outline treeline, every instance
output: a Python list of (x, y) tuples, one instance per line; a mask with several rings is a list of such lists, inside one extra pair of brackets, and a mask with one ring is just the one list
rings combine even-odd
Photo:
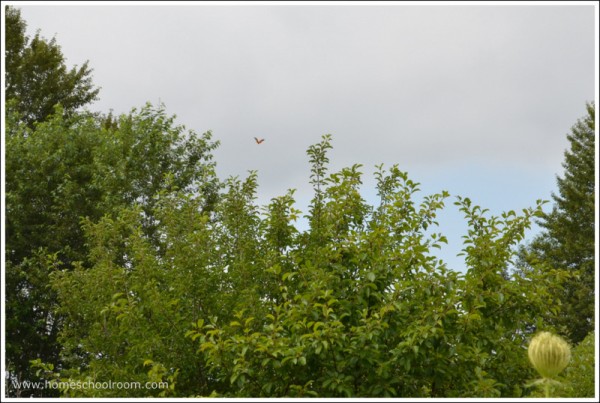
[[(573, 128), (553, 212), (544, 214), (541, 201), (534, 207), (493, 216), (467, 198), (456, 196), (452, 200), (464, 214), (469, 229), (464, 237), (465, 274), (450, 270), (433, 252), (447, 241), (437, 229), (436, 216), (451, 196), (445, 191), (416, 200), (420, 187), (396, 166), (376, 171), (378, 205), (368, 205), (359, 192), (362, 176), (359, 164), (330, 174), (327, 153), (332, 146), (329, 134), (307, 149), (314, 195), (306, 214), (310, 229), (300, 232), (293, 224), (302, 213), (295, 208), (293, 189), (264, 206), (256, 205), (257, 173), (244, 178), (217, 178), (212, 153), (218, 145), (209, 132), (200, 135), (176, 123), (163, 106), (146, 105), (121, 116), (80, 110), (99, 96), (88, 65), (68, 69), (55, 39), (28, 38), (18, 9), (6, 7), (6, 256), (5, 311), (6, 323), (6, 389), (9, 396), (91, 396), (95, 397), (194, 396), (249, 397), (508, 397), (535, 396), (535, 390), (527, 384), (536, 377), (524, 348), (537, 330), (552, 330), (570, 338), (578, 365), (567, 371), (563, 396), (594, 396), (594, 104)], [(27, 382), (40, 381), (87, 382), (164, 382), (164, 389), (37, 389)], [(524, 233), (536, 217), (546, 230), (529, 244), (523, 245)]]

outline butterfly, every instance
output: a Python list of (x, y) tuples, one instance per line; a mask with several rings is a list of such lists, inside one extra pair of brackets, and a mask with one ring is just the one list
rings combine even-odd
[(257, 144), (260, 144), (266, 139), (262, 138), (264, 139), (259, 139), (256, 137), (254, 137), (255, 140)]

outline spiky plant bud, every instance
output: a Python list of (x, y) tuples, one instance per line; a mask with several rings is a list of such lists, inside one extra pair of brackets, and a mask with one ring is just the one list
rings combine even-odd
[(568, 365), (571, 355), (570, 348), (567, 342), (560, 337), (547, 332), (541, 332), (534, 337), (531, 341), (528, 350), (528, 355), (531, 362), (537, 371), (545, 378), (553, 378), (557, 375)]

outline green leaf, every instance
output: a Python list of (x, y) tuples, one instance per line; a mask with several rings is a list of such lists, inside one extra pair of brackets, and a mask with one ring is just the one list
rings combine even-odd
[(469, 320), (475, 320), (479, 321), (481, 320), (481, 316), (477, 313), (472, 313), (468, 315)]

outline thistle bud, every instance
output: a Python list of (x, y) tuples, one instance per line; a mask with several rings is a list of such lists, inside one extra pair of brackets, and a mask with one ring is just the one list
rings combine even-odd
[(561, 372), (568, 364), (571, 357), (570, 348), (567, 342), (560, 337), (547, 332), (541, 332), (534, 337), (531, 341), (528, 350), (528, 355), (531, 362), (537, 371), (545, 378), (553, 378)]

